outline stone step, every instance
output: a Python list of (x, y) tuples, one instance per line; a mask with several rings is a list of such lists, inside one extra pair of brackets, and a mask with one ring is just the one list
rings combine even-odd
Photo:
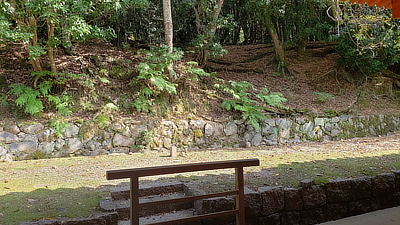
[[(179, 182), (166, 182), (164, 183), (150, 183), (139, 185), (139, 197), (151, 196), (155, 195), (159, 195), (178, 192), (185, 192), (183, 183)], [(112, 200), (125, 200), (130, 198), (130, 186), (126, 186), (122, 187), (115, 187), (110, 189), (110, 196)]]
[[(168, 221), (173, 220), (187, 218), (197, 214), (196, 213), (194, 209), (190, 209), (186, 210), (181, 210), (168, 213), (164, 213), (156, 215), (148, 216), (139, 218), (139, 223), (142, 225), (147, 224), (151, 224), (155, 223)], [(176, 225), (201, 225), (201, 221), (193, 221), (195, 222), (181, 223), (176, 223)], [(130, 225), (130, 220), (125, 220), (123, 221), (119, 221), (118, 225)]]
[[(146, 207), (141, 207), (139, 216), (143, 217), (162, 213), (167, 213), (180, 210), (193, 208), (194, 206), (193, 202), (178, 202), (180, 203), (163, 204), (159, 204), (154, 206)], [(125, 220), (129, 219), (130, 215), (130, 199), (126, 200), (119, 200), (115, 201), (107, 200), (100, 202), (100, 208), (106, 211), (117, 211), (119, 216), (119, 220)], [(154, 195), (140, 198), (138, 202), (142, 203), (160, 201), (170, 199), (181, 198), (187, 196), (185, 193), (179, 192), (170, 193), (158, 195)]]

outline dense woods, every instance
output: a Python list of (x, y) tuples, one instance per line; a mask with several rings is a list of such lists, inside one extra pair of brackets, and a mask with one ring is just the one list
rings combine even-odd
[[(97, 96), (85, 101), (73, 94), (71, 90), (83, 90), (83, 95), (109, 83), (114, 78), (130, 81), (129, 93), (117, 98), (138, 112), (151, 113), (163, 101), (171, 102), (172, 96), (184, 97), (188, 91), (193, 90), (222, 102), (222, 108), (236, 111), (258, 128), (255, 122), (265, 118), (265, 113), (271, 112), (283, 115), (289, 115), (301, 112), (284, 106), (287, 100), (281, 93), (255, 87), (247, 81), (212, 80), (213, 86), (202, 85), (200, 81), (214, 77), (209, 61), (226, 53), (225, 45), (272, 44), (275, 53), (272, 60), (265, 60), (261, 67), (272, 65), (276, 74), (285, 77), (293, 75), (288, 66), (287, 51), (296, 50), (298, 57), (307, 56), (309, 48), (316, 45), (325, 46), (325, 52), (335, 52), (339, 55), (337, 71), (346, 71), (357, 82), (380, 74), (392, 79), (391, 85), (398, 85), (400, 76), (387, 69), (397, 63), (400, 48), (399, 21), (392, 19), (390, 10), (334, 0), (187, 0), (183, 1), (167, 0), (160, 1), (148, 0), (98, 0), (94, 1), (78, 0), (3, 0), (0, 4), (0, 45), (4, 52), (16, 46), (22, 50), (22, 58), (30, 63), (25, 66), (30, 76), (17, 82), (3, 78), (4, 85), (0, 94), (2, 105), (15, 104), (27, 114), (34, 115), (50, 111), (54, 112), (57, 118), (69, 117), (75, 110), (72, 102), (78, 101), (86, 110), (96, 108), (97, 116), (122, 107), (121, 101), (98, 101)], [(138, 62), (133, 63), (131, 58), (110, 68), (100, 66), (94, 71), (90, 68), (81, 68), (79, 73), (62, 68), (59, 58), (60, 54), (78, 56), (74, 49), (77, 44), (84, 44), (94, 40), (100, 40), (104, 43), (110, 43), (116, 48), (136, 53), (139, 48)], [(181, 59), (186, 55), (193, 55), (190, 62)], [(322, 93), (321, 98), (329, 99), (329, 95)], [(110, 75), (117, 70), (117, 76)]]

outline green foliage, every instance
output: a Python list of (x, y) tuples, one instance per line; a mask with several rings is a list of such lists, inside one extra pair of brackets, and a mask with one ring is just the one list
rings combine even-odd
[(46, 52), (43, 48), (42, 46), (38, 45), (32, 45), (30, 46), (29, 47), (29, 60), (35, 60), (39, 58), (40, 56), (45, 54)]
[(108, 116), (104, 114), (99, 114), (94, 120), (94, 122), (98, 124), (101, 129), (105, 129), (108, 124), (110, 121), (109, 116)]
[(314, 101), (323, 103), (329, 100), (334, 100), (334, 97), (331, 95), (327, 93), (323, 92), (314, 92), (314, 95), (318, 98)]
[(139, 112), (149, 113), (153, 104), (155, 99), (160, 99), (168, 96), (177, 95), (179, 84), (183, 78), (190, 81), (198, 81), (200, 77), (210, 76), (210, 74), (205, 72), (204, 70), (196, 67), (198, 63), (194, 62), (190, 62), (176, 66), (181, 73), (177, 74), (172, 67), (176, 61), (181, 60), (183, 56), (183, 52), (177, 49), (173, 52), (169, 54), (167, 46), (163, 46), (158, 48), (154, 47), (149, 51), (143, 50), (144, 54), (145, 54), (144, 61), (139, 64), (136, 68), (140, 74), (132, 80), (131, 85), (137, 88), (138, 92), (134, 95), (135, 99), (131, 105)]
[(7, 99), (7, 95), (2, 93), (0, 93), (0, 105), (3, 106), (3, 107), (8, 105)]
[(54, 130), (54, 133), (57, 137), (58, 139), (64, 133), (65, 129), (67, 129), (69, 125), (68, 121), (62, 117), (56, 116), (56, 117), (51, 119), (49, 122), (50, 128), (51, 126)]
[(136, 108), (138, 112), (142, 112), (147, 113), (150, 111), (151, 105), (152, 99), (151, 101), (151, 96), (153, 92), (147, 87), (143, 88), (137, 93), (137, 94), (136, 98), (132, 104), (132, 107)]
[(389, 66), (398, 61), (398, 56), (400, 52), (400, 40), (399, 36), (400, 32), (398, 20), (392, 20), (390, 14), (375, 7), (359, 6), (360, 9), (354, 10), (350, 6), (344, 16), (344, 26), (338, 39), (339, 43), (336, 48), (337, 53), (341, 56), (338, 60), (339, 65), (345, 66), (347, 70), (354, 74), (362, 76), (362, 77), (371, 75)]
[(38, 90), (33, 90), (33, 89), (21, 84), (13, 84), (11, 85), (10, 86), (11, 90), (10, 92), (16, 96), (17, 98), (15, 102), (19, 107), (24, 108), (25, 112), (31, 115), (35, 115), (43, 111), (44, 108), (42, 102), (39, 98), (41, 94)]
[[(93, 86), (93, 83), (86, 74), (81, 74), (77, 75), (73, 74), (59, 74), (53, 81), (48, 78), (54, 78), (54, 73), (46, 71), (41, 72), (33, 72), (32, 75), (36, 81), (46, 77), (47, 80), (38, 85), (36, 89), (20, 84), (11, 84), (10, 86), (11, 90), (7, 93), (15, 96), (16, 98), (15, 103), (27, 113), (31, 115), (37, 115), (45, 110), (44, 104), (45, 102), (48, 108), (55, 107), (56, 115), (69, 117), (72, 113), (71, 107), (74, 103), (72, 97), (64, 92), (60, 96), (53, 92), (52, 91), (55, 84), (59, 89), (60, 85), (65, 86), (71, 82), (76, 80), (78, 84), (88, 88)], [(2, 100), (3, 104), (6, 100), (5, 98)]]
[(222, 105), (224, 107), (229, 111), (231, 110), (235, 110), (241, 113), (242, 117), (245, 121), (248, 120), (256, 130), (260, 130), (259, 122), (260, 122), (266, 119), (266, 116), (262, 113), (263, 107), (258, 104), (253, 98), (258, 98), (269, 105), (276, 107), (283, 108), (285, 107), (281, 104), (287, 101), (281, 93), (274, 92), (270, 92), (265, 88), (260, 92), (251, 84), (245, 81), (242, 81), (238, 83), (234, 81), (229, 81), (231, 87), (229, 87), (221, 80), (222, 84), (215, 84), (214, 87), (221, 90), (232, 97), (223, 100)]
[(135, 78), (133, 82), (138, 82), (144, 80), (146, 84), (150, 82), (150, 85), (146, 85), (150, 88), (154, 88), (158, 91), (166, 91), (170, 94), (176, 94), (176, 88), (177, 84), (172, 83), (169, 78), (170, 76), (174, 79), (176, 79), (177, 75), (175, 71), (171, 68), (173, 62), (181, 59), (183, 55), (183, 52), (175, 49), (175, 51), (171, 53), (168, 52), (168, 48), (165, 46), (158, 48), (154, 47), (149, 51), (144, 50), (146, 62), (141, 62), (137, 67), (138, 72), (139, 70), (139, 75)]
[(140, 150), (142, 150), (147, 146), (153, 141), (153, 133), (154, 132), (145, 130), (141, 132), (141, 134), (140, 138), (137, 139), (137, 144), (131, 147)]
[(263, 88), (261, 92), (255, 96), (257, 97), (262, 101), (266, 103), (271, 106), (281, 108), (286, 108), (281, 104), (288, 101), (287, 100), (286, 97), (285, 99), (282, 93), (278, 92), (269, 92), (268, 89), (264, 88)]
[[(129, 8), (131, 1), (114, 0), (97, 2), (94, 8), (92, 1), (76, 1), (70, 0), (64, 1), (60, 0), (44, 1), (39, 0), (23, 1), (5, 0), (0, 2), (0, 43), (15, 42), (22, 41), (28, 45), (29, 59), (40, 62), (40, 56), (46, 54), (50, 48), (55, 48), (61, 44), (66, 47), (71, 45), (72, 41), (83, 41), (90, 38), (105, 39), (115, 37), (113, 29), (106, 27), (101, 28), (93, 25), (95, 23), (88, 23), (85, 19), (93, 19), (101, 14), (116, 10), (113, 6), (122, 5)], [(48, 57), (54, 57), (50, 53)]]
[(110, 118), (115, 111), (118, 111), (118, 107), (115, 104), (111, 103), (106, 103), (108, 104), (104, 105), (98, 115), (94, 118), (94, 122), (99, 125), (99, 126), (101, 129), (105, 129), (109, 124), (111, 120), (110, 119)]

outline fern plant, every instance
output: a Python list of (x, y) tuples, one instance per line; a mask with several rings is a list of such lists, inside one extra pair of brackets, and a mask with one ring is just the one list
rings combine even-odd
[[(71, 97), (67, 95), (63, 95), (61, 98), (55, 95), (51, 94), (51, 90), (52, 86), (55, 82), (58, 84), (63, 84), (64, 80), (62, 75), (59, 80), (53, 81), (48, 80), (41, 83), (34, 89), (26, 86), (22, 84), (11, 84), (10, 86), (11, 90), (6, 94), (11, 94), (16, 96), (15, 103), (27, 113), (31, 115), (36, 115), (44, 111), (43, 101), (47, 100), (47, 102), (51, 103), (55, 106), (56, 110), (56, 114), (62, 116), (70, 116), (72, 112), (69, 107), (74, 104)], [(47, 71), (42, 72), (35, 72), (31, 74), (35, 77), (35, 82), (42, 77), (52, 74)]]
[(14, 94), (17, 98), (15, 102), (19, 107), (24, 108), (24, 111), (29, 114), (34, 115), (35, 115), (43, 111), (44, 108), (42, 102), (39, 98), (41, 94), (39, 90), (35, 90), (26, 86), (22, 84), (12, 84), (10, 85), (11, 89), (10, 93)]
[(329, 100), (334, 100), (334, 97), (331, 95), (327, 93), (323, 92), (314, 92), (314, 95), (318, 98), (314, 101), (318, 102), (322, 102), (323, 103)]
[(287, 101), (286, 97), (285, 99), (282, 93), (278, 92), (270, 92), (268, 89), (264, 88), (263, 88), (260, 93), (256, 95), (257, 98), (271, 106), (276, 107), (282, 109), (286, 108), (282, 103), (288, 102)]
[(173, 63), (179, 60), (183, 57), (183, 51), (175, 49), (172, 53), (168, 52), (168, 48), (164, 46), (156, 48), (151, 48), (151, 51), (144, 50), (145, 55), (144, 59), (136, 68), (139, 73), (137, 77), (135, 77), (130, 85), (138, 87), (138, 92), (134, 95), (135, 99), (132, 104), (132, 107), (136, 108), (136, 111), (148, 113), (150, 110), (155, 99), (161, 95), (173, 95), (177, 94), (178, 85), (178, 81), (185, 79), (193, 81), (197, 81), (200, 76), (208, 76), (210, 75), (203, 70), (196, 67), (197, 63), (193, 62), (189, 62), (185, 64), (181, 64), (178, 68), (181, 73), (179, 77), (172, 67)]
[(253, 98), (258, 98), (264, 102), (271, 106), (281, 108), (285, 107), (281, 104), (287, 101), (280, 92), (270, 92), (264, 88), (260, 93), (252, 84), (245, 81), (237, 82), (233, 81), (229, 81), (230, 87), (225, 84), (223, 80), (217, 78), (222, 84), (215, 84), (214, 87), (221, 90), (226, 94), (230, 95), (230, 98), (225, 98), (222, 103), (222, 107), (225, 107), (228, 111), (233, 110), (239, 111), (242, 115), (242, 119), (247, 120), (251, 123), (255, 130), (260, 130), (259, 122), (260, 122), (266, 119), (266, 116), (262, 113), (263, 107), (258, 104)]

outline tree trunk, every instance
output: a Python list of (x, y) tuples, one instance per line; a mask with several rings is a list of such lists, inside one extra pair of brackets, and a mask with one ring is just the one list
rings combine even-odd
[(210, 30), (212, 35), (215, 35), (217, 27), (217, 23), (216, 22), (222, 9), (222, 8), (224, 1), (225, 0), (217, 0), (216, 3), (217, 9), (214, 13), (213, 16), (213, 20), (214, 20), (212, 24), (211, 22), (211, 26)]
[(51, 73), (52, 71), (55, 75), (57, 71), (56, 72), (55, 58), (54, 47), (54, 43), (52, 43), (52, 39), (54, 35), (54, 31), (55, 27), (54, 23), (47, 21), (48, 29), (48, 55), (50, 63), (51, 71)]
[[(38, 57), (31, 60), (31, 63), (34, 69), (34, 71), (38, 72), (43, 70), (42, 67), (40, 57)], [(37, 31), (36, 29), (33, 31), (33, 35), (29, 42), (30, 44), (30, 46), (36, 46), (38, 43), (38, 38)], [(34, 28), (38, 27), (37, 26), (36, 18), (32, 16), (33, 17), (30, 17), (28, 22), (29, 26)]]
[(284, 66), (286, 62), (285, 59), (285, 55), (282, 43), (281, 42), (279, 39), (276, 29), (271, 19), (271, 16), (267, 9), (264, 15), (264, 20), (265, 24), (267, 27), (271, 38), (273, 42), (274, 48), (276, 54), (276, 58), (278, 62), (278, 64), (279, 70), (284, 71), (283, 65)]
[(198, 9), (196, 7), (194, 3), (192, 6), (192, 7), (195, 13), (196, 22), (196, 26), (197, 34), (199, 34), (200, 35), (202, 30), (201, 27), (200, 17), (200, 13)]
[(171, 8), (171, 4), (170, 0), (163, 0), (163, 10), (164, 20), (165, 38), (165, 43), (167, 46), (170, 53), (174, 52), (173, 51), (173, 28)]

